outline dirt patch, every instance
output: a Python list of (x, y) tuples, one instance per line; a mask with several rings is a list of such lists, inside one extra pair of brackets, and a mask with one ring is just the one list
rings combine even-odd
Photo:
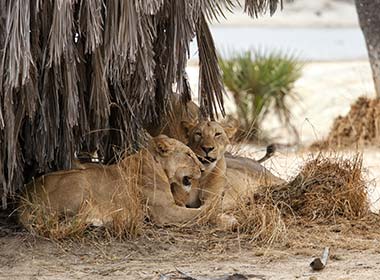
[[(359, 221), (352, 224), (347, 223), (331, 225), (311, 224), (307, 226), (294, 224), (289, 230), (290, 237), (286, 243), (269, 247), (259, 246), (251, 240), (249, 235), (216, 231), (205, 231), (197, 228), (182, 230), (175, 228), (154, 228), (154, 234), (148, 233), (130, 241), (108, 240), (97, 240), (53, 242), (24, 233), (19, 233), (0, 238), (0, 279), (151, 279), (165, 279), (160, 276), (179, 269), (197, 279), (221, 277), (227, 274), (240, 273), (244, 275), (257, 275), (248, 279), (309, 279), (314, 276), (318, 279), (377, 279), (380, 260), (378, 253), (380, 235), (365, 235)], [(320, 255), (324, 246), (331, 246), (331, 256), (326, 269), (319, 273), (313, 273), (308, 265), (313, 258)]]
[(336, 149), (343, 148), (355, 148), (369, 146), (380, 146), (380, 99), (371, 99), (364, 97), (360, 97), (354, 104), (352, 104), (349, 113), (345, 116), (339, 116), (334, 122), (331, 130), (327, 138), (324, 140), (316, 142), (310, 147), (313, 149), (325, 149), (332, 148)]

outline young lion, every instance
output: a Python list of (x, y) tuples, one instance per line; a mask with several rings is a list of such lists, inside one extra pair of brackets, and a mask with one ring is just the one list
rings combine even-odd
[(188, 139), (188, 145), (196, 154), (198, 158), (205, 166), (205, 170), (198, 182), (198, 185), (194, 184), (193, 188), (188, 196), (183, 195), (176, 199), (186, 199), (185, 204), (190, 207), (198, 207), (202, 205), (210, 203), (216, 199), (220, 199), (224, 210), (232, 208), (238, 200), (248, 193), (253, 191), (256, 187), (262, 184), (277, 184), (285, 182), (272, 174), (258, 163), (249, 159), (229, 156), (229, 158), (225, 159), (225, 152), (230, 139), (236, 131), (236, 128), (221, 124), (214, 121), (202, 121), (196, 124), (185, 122), (183, 124), (187, 131)]
[(200, 178), (203, 167), (191, 149), (177, 140), (161, 135), (151, 139), (147, 148), (141, 150), (137, 153), (122, 160), (117, 164), (108, 166), (93, 164), (83, 164), (80, 169), (54, 172), (41, 177), (28, 185), (21, 204), (23, 210), (20, 214), (20, 220), (24, 226), (29, 227), (31, 223), (32, 215), (31, 203), (37, 203), (46, 211), (43, 213), (55, 213), (73, 216), (82, 211), (87, 213), (87, 222), (96, 225), (101, 225), (111, 222), (118, 212), (118, 218), (128, 219), (128, 205), (126, 201), (131, 201), (130, 196), (131, 185), (136, 185), (141, 193), (143, 203), (147, 205), (151, 220), (157, 224), (174, 224), (190, 221), (200, 214), (201, 209), (190, 209), (177, 206), (171, 192), (171, 185), (188, 191), (192, 186), (192, 182)]
[(214, 121), (202, 121), (196, 124), (185, 121), (181, 122), (187, 133), (188, 141), (188, 145), (196, 154), (198, 158), (205, 167), (205, 171), (203, 173), (196, 186), (194, 185), (187, 199), (186, 204), (187, 206), (196, 208), (203, 204), (211, 202), (216, 198), (220, 198), (224, 190), (226, 182), (225, 178), (226, 170), (225, 152), (230, 139), (234, 134), (236, 129), (228, 126), (222, 127), (222, 125)]

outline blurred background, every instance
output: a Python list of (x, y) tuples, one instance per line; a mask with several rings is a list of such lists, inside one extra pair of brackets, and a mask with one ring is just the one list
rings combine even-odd
[[(299, 0), (284, 1), (283, 11), (277, 11), (272, 17), (268, 14), (255, 19), (250, 18), (247, 14), (243, 14), (242, 8), (237, 6), (233, 13), (225, 12), (225, 19), (212, 23), (211, 30), (219, 53), (222, 58), (228, 60), (245, 53), (248, 51), (265, 55), (278, 54), (283, 57), (291, 57), (302, 63), (302, 73), (299, 78), (295, 80), (292, 98), (284, 98), (290, 108), (290, 121), (293, 126), (297, 127), (298, 135), (294, 135), (278, 118), (275, 112), (267, 112), (260, 126), (259, 134), (269, 137), (273, 141), (285, 144), (309, 144), (327, 135), (335, 118), (340, 115), (349, 113), (350, 105), (361, 95), (374, 96), (374, 89), (365, 41), (358, 20), (354, 0), (319, 0), (315, 1)], [(196, 42), (191, 45), (191, 57), (188, 67), (188, 72), (194, 95), (197, 96), (198, 84), (197, 53)], [(226, 101), (227, 114), (236, 115), (236, 105), (230, 93)]]

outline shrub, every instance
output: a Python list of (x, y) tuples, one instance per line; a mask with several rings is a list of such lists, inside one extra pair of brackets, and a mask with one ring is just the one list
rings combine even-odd
[(270, 108), (273, 108), (282, 123), (296, 131), (291, 125), (290, 120), (290, 109), (286, 99), (290, 98), (294, 100), (297, 97), (293, 86), (296, 80), (301, 76), (302, 64), (294, 56), (277, 52), (268, 53), (247, 51), (246, 53), (232, 55), (229, 59), (219, 59), (221, 68), (223, 72), (223, 79), (225, 84), (231, 92), (237, 107), (237, 116), (239, 120), (242, 131), (241, 135), (250, 139), (258, 139), (257, 133)]

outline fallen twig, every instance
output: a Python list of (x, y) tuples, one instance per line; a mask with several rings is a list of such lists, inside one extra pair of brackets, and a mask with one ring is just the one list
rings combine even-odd
[(329, 256), (329, 247), (325, 247), (321, 258), (315, 258), (310, 264), (311, 268), (316, 271), (318, 271), (324, 269), (327, 264), (327, 263)]

